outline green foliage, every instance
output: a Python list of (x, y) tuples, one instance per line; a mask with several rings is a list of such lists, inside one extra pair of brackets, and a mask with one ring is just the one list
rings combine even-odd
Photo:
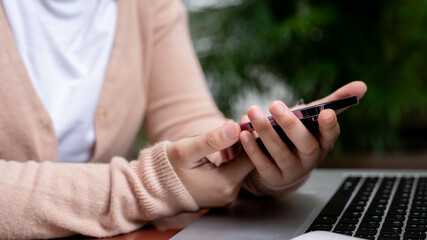
[(308, 102), (325, 96), (344, 84), (354, 80), (364, 80), (368, 86), (368, 93), (359, 105), (339, 116), (342, 133), (338, 146), (343, 150), (372, 150), (379, 152), (409, 149), (408, 143), (421, 142), (425, 137), (416, 135), (427, 129), (427, 67), (427, 1), (403, 0), (377, 1), (344, 1), (334, 0), (314, 1), (292, 0), (285, 1), (273, 0), (244, 0), (240, 5), (218, 8), (210, 8), (190, 13), (191, 31), (200, 60), (218, 105), (226, 115), (231, 116), (231, 103), (240, 95), (252, 88), (264, 91), (259, 79), (259, 71), (273, 74), (292, 87), (298, 97), (302, 97)]

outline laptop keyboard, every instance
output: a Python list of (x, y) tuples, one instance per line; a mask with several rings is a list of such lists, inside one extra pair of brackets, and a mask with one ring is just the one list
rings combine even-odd
[(427, 177), (400, 176), (398, 177), (393, 176), (373, 177), (350, 176), (345, 179), (342, 184), (322, 210), (306, 232), (318, 230), (330, 231), (347, 235), (368, 239), (385, 239), (389, 240), (398, 239), (426, 239), (427, 213)]

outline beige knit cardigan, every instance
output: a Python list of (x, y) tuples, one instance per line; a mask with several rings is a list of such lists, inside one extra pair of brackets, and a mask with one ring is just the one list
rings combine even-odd
[[(78, 233), (91, 236), (104, 237), (132, 231), (150, 222), (157, 224), (169, 221), (168, 217), (187, 212), (195, 212), (200, 209), (177, 176), (169, 162), (165, 150), (167, 140), (171, 141), (205, 132), (222, 124), (225, 118), (217, 109), (208, 90), (189, 36), (185, 9), (180, 0), (117, 0), (118, 15), (115, 40), (95, 114), (96, 139), (90, 163), (55, 163), (57, 156), (57, 141), (49, 115), (34, 90), (20, 55), (4, 9), (0, 0), (0, 160), (0, 183), (0, 239), (11, 238), (45, 238), (70, 236)], [(138, 159), (130, 161), (123, 158), (142, 125), (150, 141), (157, 144), (141, 151)], [(273, 193), (278, 191), (263, 184), (255, 172), (246, 179), (245, 187), (256, 194)], [(280, 189), (283, 193), (289, 190)]]

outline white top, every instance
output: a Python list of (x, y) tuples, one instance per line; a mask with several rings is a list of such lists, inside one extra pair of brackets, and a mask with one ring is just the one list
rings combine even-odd
[(58, 162), (85, 162), (90, 159), (95, 140), (94, 117), (97, 103), (102, 86), (114, 39), (117, 13), (115, 0), (2, 0), (16, 39), (17, 44), (31, 81), (35, 89), (51, 118), (58, 142)]

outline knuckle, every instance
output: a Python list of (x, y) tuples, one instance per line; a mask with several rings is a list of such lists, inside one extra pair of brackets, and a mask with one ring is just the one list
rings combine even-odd
[(222, 201), (224, 205), (230, 204), (231, 203), (237, 198), (238, 188), (237, 184), (232, 181), (228, 180), (223, 183), (219, 190), (219, 194), (221, 197), (221, 201)]
[(317, 154), (317, 153), (319, 150), (319, 145), (316, 141), (316, 143), (308, 144), (305, 148), (300, 151), (304, 156), (311, 156)]
[(177, 160), (185, 159), (186, 157), (186, 151), (184, 151), (184, 148), (178, 147), (174, 144), (172, 144), (169, 151), (170, 151), (170, 157), (172, 156), (173, 159), (179, 159)]
[(221, 145), (221, 141), (219, 139), (215, 134), (211, 133), (209, 134), (207, 134), (205, 140), (206, 145), (211, 149), (215, 150), (219, 150)]
[(322, 138), (323, 141), (328, 144), (330, 143), (334, 143), (338, 138), (338, 135), (332, 135)]
[(286, 149), (281, 149), (281, 150), (273, 154), (272, 153), (272, 158), (276, 160), (281, 159), (286, 159), (289, 153)]
[(321, 151), (328, 152), (332, 151), (334, 147), (334, 143), (332, 142), (333, 143), (326, 144), (322, 144), (321, 149), (323, 150)]
[(258, 133), (262, 132), (266, 132), (271, 125), (269, 121), (265, 120), (261, 121), (257, 123), (255, 128)]
[(324, 137), (324, 141), (328, 142), (333, 143), (337, 140), (340, 134), (340, 129), (338, 128), (336, 132), (334, 134), (326, 135), (328, 137)]
[(263, 173), (269, 172), (268, 171), (268, 166), (265, 164), (261, 164), (257, 166), (257, 169), (260, 174), (263, 175)]
[(223, 196), (227, 199), (229, 199), (233, 197), (235, 190), (235, 186), (231, 184), (226, 184), (226, 185), (222, 187), (221, 191), (222, 195)]
[(301, 172), (302, 165), (300, 164), (295, 163), (290, 165), (289, 165), (284, 169), (282, 169), (282, 174), (281, 178), (283, 183), (285, 183), (290, 182), (290, 178), (291, 178), (296, 174), (300, 172)]
[(329, 145), (328, 145), (325, 150), (328, 151), (328, 152), (333, 150), (334, 148), (334, 143), (333, 143)]
[(256, 154), (257, 152), (257, 148), (252, 144), (246, 144), (248, 145), (244, 146), (245, 152), (249, 155), (251, 156)]
[(264, 164), (260, 164), (256, 167), (258, 172), (259, 172), (260, 175), (266, 175), (268, 174), (270, 170), (270, 166), (268, 164), (262, 163)]
[(291, 129), (295, 127), (296, 127), (298, 122), (296, 121), (300, 121), (295, 117), (293, 116), (284, 121), (281, 125), (282, 129), (286, 131), (287, 129)]

